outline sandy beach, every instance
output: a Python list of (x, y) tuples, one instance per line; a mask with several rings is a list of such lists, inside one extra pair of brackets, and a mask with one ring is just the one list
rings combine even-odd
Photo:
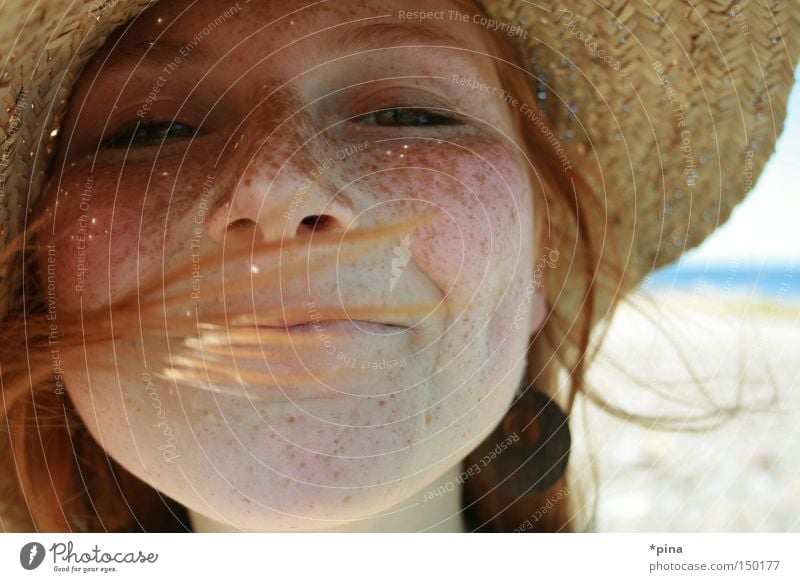
[[(648, 430), (646, 422), (623, 421), (590, 404), (575, 412), (575, 467), (583, 480), (590, 477), (585, 465), (580, 465), (580, 457), (592, 450), (599, 478), (595, 530), (602, 531), (725, 532), (800, 532), (800, 304), (721, 291), (700, 293), (650, 292), (651, 301), (640, 295), (620, 308), (610, 327), (602, 357), (592, 366), (589, 376), (603, 398), (631, 412), (660, 418), (659, 422), (678, 430)], [(587, 504), (596, 500), (589, 494)]]

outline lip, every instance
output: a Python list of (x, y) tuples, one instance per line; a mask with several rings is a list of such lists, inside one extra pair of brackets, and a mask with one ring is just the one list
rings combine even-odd
[[(360, 328), (364, 331), (390, 331), (397, 332), (415, 328), (419, 324), (417, 312), (421, 315), (427, 314), (427, 308), (423, 309), (416, 305), (399, 306), (395, 309), (391, 309), (385, 314), (369, 313), (375, 311), (373, 308), (353, 305), (349, 306), (305, 305), (287, 305), (276, 306), (259, 305), (249, 313), (241, 313), (225, 321), (235, 326), (253, 327), (269, 330), (289, 330), (296, 333), (303, 331), (307, 328), (343, 329)], [(228, 305), (229, 309), (237, 310), (235, 305)]]
[[(371, 394), (376, 385), (364, 382), (365, 374), (371, 374), (374, 368), (364, 367), (363, 363), (386, 361), (387, 354), (395, 354), (390, 359), (397, 360), (412, 356), (415, 335), (410, 327), (364, 320), (328, 318), (298, 322), (291, 325), (240, 324), (220, 329), (218, 333), (189, 343), (192, 355), (196, 355), (198, 345), (202, 345), (203, 365), (210, 367), (213, 378), (203, 377), (194, 386), (223, 394), (265, 402), (284, 403), (288, 400), (327, 399)], [(269, 343), (266, 350), (259, 349), (256, 344), (262, 341), (261, 332), (275, 342)], [(175, 377), (186, 382), (180, 375), (185, 364), (179, 360)], [(198, 365), (193, 361), (189, 375), (196, 375)], [(270, 365), (265, 369), (265, 356)]]
[(303, 334), (316, 333), (320, 334), (341, 333), (355, 333), (360, 332), (365, 334), (382, 335), (392, 335), (409, 329), (408, 326), (363, 320), (345, 319), (316, 319), (291, 324), (267, 325), (257, 325), (261, 329), (282, 330), (292, 334)]

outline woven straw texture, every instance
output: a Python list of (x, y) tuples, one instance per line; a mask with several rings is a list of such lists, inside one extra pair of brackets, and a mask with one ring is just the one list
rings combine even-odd
[[(589, 221), (592, 237), (618, 258), (624, 276), (601, 281), (604, 287), (623, 292), (639, 282), (647, 273), (674, 260), (699, 243), (729, 218), (732, 210), (751, 189), (771, 154), (780, 134), (800, 48), (800, 2), (773, 1), (741, 2), (656, 0), (651, 2), (608, 0), (579, 2), (517, 1), (483, 3), (492, 17), (520, 25), (527, 33), (521, 38), (549, 129), (568, 152), (570, 160), (603, 198), (606, 215)], [(570, 289), (576, 270), (561, 273), (563, 290)], [(610, 304), (612, 293), (601, 292), (599, 309), (603, 310)]]
[[(563, 148), (566, 163), (578, 168), (604, 200), (605, 214), (591, 219), (592, 236), (608, 251), (617, 253), (625, 281), (605, 281), (613, 290), (625, 291), (653, 269), (677, 258), (682, 252), (698, 244), (731, 215), (731, 210), (748, 192), (771, 154), (782, 126), (799, 50), (800, 2), (771, 0), (730, 2), (673, 0), (609, 0), (561, 2), (482, 1), (485, 10), (494, 18), (521, 27), (514, 40), (523, 44), (543, 116), (537, 123), (554, 147)], [(73, 84), (88, 59), (113, 30), (152, 4), (153, 0), (76, 1), (52, 0), (45, 2), (4, 1), (0, 26), (0, 97), (4, 103), (0, 109), (0, 225), (4, 244), (22, 230), (25, 213), (34, 207), (55, 145), (51, 132), (57, 129)], [(15, 281), (0, 265), (0, 314), (10, 295), (18, 291)], [(573, 269), (559, 269), (566, 289)], [(608, 293), (600, 305), (607, 304), (615, 293)]]

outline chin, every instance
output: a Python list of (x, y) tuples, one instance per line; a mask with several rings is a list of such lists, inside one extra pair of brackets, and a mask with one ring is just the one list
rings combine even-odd
[[(435, 479), (442, 471), (419, 471), (412, 477), (399, 477), (392, 482), (385, 482), (368, 487), (319, 486), (289, 481), (270, 474), (261, 479), (234, 479), (241, 486), (233, 487), (221, 475), (201, 483), (198, 479), (191, 479), (196, 493), (187, 496), (177, 495), (175, 499), (191, 510), (229, 529), (235, 528), (251, 532), (294, 531), (324, 531), (345, 527), (349, 523), (376, 516), (400, 505)], [(348, 476), (339, 474), (338, 479), (345, 481)], [(380, 475), (374, 474), (373, 479), (378, 482)], [(357, 531), (359, 526), (356, 522), (352, 527)], [(417, 467), (407, 467), (410, 471)]]

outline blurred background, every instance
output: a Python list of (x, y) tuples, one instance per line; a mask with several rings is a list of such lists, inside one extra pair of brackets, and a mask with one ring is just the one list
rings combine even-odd
[(646, 419), (623, 422), (602, 407), (589, 405), (578, 411), (574, 431), (582, 434), (577, 453), (594, 456), (596, 475), (583, 474), (578, 477), (598, 483), (597, 494), (586, 498), (588, 504), (596, 503), (597, 531), (714, 531), (800, 532), (800, 251), (800, 87), (796, 84), (790, 99), (785, 128), (776, 151), (747, 199), (733, 213), (732, 218), (701, 246), (646, 279), (610, 325), (604, 353), (590, 371), (589, 377), (607, 401), (635, 414), (653, 418), (662, 429), (649, 428), (654, 422)]

